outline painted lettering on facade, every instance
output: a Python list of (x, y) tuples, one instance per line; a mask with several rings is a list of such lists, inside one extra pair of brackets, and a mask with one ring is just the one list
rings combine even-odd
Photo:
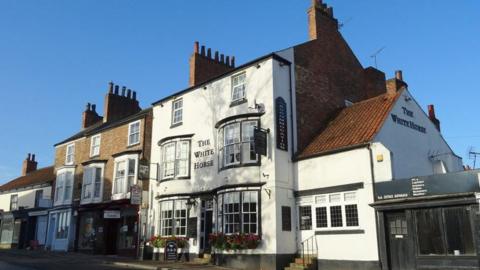
[(199, 140), (197, 143), (197, 147), (201, 149), (199, 150), (194, 152), (194, 156), (196, 160), (196, 162), (194, 162), (194, 167), (195, 171), (197, 169), (209, 167), (213, 166), (213, 160), (214, 150), (211, 146), (210, 139), (206, 139), (208, 140)]

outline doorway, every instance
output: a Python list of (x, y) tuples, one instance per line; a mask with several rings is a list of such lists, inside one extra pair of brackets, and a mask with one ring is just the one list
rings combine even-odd
[(409, 226), (411, 218), (406, 212), (395, 212), (391, 213), (386, 213), (386, 237), (387, 241), (390, 270), (408, 270), (415, 269), (415, 257), (412, 228)]
[(200, 245), (201, 253), (211, 253), (211, 247), (209, 241), (209, 236), (213, 230), (213, 199), (202, 199), (201, 202), (201, 210), (200, 233)]
[(105, 253), (106, 255), (110, 255), (117, 254), (117, 237), (119, 226), (119, 221), (116, 219), (105, 219), (104, 237), (105, 241)]

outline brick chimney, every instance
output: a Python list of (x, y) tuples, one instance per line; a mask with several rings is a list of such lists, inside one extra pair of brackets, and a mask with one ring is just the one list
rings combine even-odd
[(389, 79), (386, 81), (387, 91), (389, 93), (395, 93), (399, 90), (403, 88), (407, 88), (409, 86), (408, 85), (403, 79), (403, 74), (401, 70), (397, 70), (396, 72), (395, 70), (395, 78)]
[(119, 86), (114, 84), (113, 82), (110, 82), (108, 92), (105, 97), (104, 112), (103, 122), (108, 122), (120, 119), (134, 114), (141, 111), (138, 100), (136, 98), (136, 92), (123, 86), (119, 94)]
[(385, 93), (386, 91), (386, 81), (385, 74), (381, 71), (377, 69), (372, 67), (369, 67), (363, 70), (364, 89), (365, 93), (365, 99), (371, 98)]
[(308, 16), (309, 36), (309, 40), (314, 40), (320, 37), (324, 36), (328, 36), (333, 32), (338, 32), (338, 20), (334, 18), (333, 12), (333, 8), (326, 5), (328, 4), (324, 4), (322, 0), (312, 0), (312, 4), (307, 12)]
[(434, 105), (428, 105), (428, 116), (431, 121), (435, 126), (438, 131), (440, 132), (440, 120), (439, 120), (436, 118)]
[(82, 115), (82, 129), (84, 129), (102, 120), (102, 117), (98, 115), (98, 114), (96, 111), (96, 105), (94, 104), (87, 103), (86, 108)]
[(219, 54), (216, 50), (213, 57), (211, 48), (205, 49), (205, 46), (199, 46), (199, 42), (197, 40), (194, 44), (194, 50), (190, 58), (189, 63), (190, 67), (189, 74), (189, 86), (193, 86), (198, 85), (210, 79), (234, 69), (235, 65), (235, 60), (234, 56), (230, 57), (223, 54)]
[(29, 152), (27, 158), (23, 161), (22, 170), (22, 176), (24, 176), (31, 172), (36, 170), (37, 168), (37, 163), (35, 160), (35, 154), (31, 155)]

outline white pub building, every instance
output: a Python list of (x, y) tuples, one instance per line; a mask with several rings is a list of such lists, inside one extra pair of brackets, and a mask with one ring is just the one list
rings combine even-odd
[[(148, 213), (149, 235), (187, 237), (189, 244), (183, 249), (193, 257), (212, 254), (216, 263), (246, 269), (282, 269), (295, 262), (297, 256), (315, 257), (319, 269), (388, 269), (380, 263), (379, 238), (374, 203), (374, 183), (405, 178), (462, 171), (461, 159), (454, 154), (440, 133), (440, 124), (431, 105), (427, 115), (416, 102), (399, 71), (393, 79), (385, 80), (384, 73), (371, 67), (363, 68), (339, 32), (332, 8), (314, 0), (308, 12), (310, 41), (258, 58), (236, 68), (233, 60), (196, 44), (190, 62), (190, 87), (153, 103), (153, 127), (150, 178), (158, 181), (150, 181), (151, 201)], [(258, 245), (242, 245), (240, 237), (255, 235), (261, 238)], [(209, 239), (227, 237), (213, 244)], [(296, 263), (312, 263), (304, 258)]]

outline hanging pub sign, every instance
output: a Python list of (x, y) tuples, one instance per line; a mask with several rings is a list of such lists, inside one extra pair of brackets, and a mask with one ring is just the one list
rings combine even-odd
[(140, 205), (141, 203), (142, 197), (141, 199), (142, 192), (142, 188), (138, 185), (132, 185), (130, 189), (130, 203), (133, 205)]
[(142, 159), (139, 161), (138, 174), (138, 179), (141, 180), (149, 180), (149, 164), (148, 160), (144, 159)]
[(165, 261), (177, 261), (177, 245), (176, 241), (167, 241), (165, 247), (165, 251), (164, 255), (165, 257)]
[(288, 150), (288, 145), (287, 112), (287, 106), (285, 100), (281, 97), (277, 97), (275, 102), (276, 118), (276, 144), (278, 149), (286, 151)]
[(266, 156), (267, 152), (267, 132), (269, 131), (259, 128), (255, 127), (254, 132), (254, 149), (256, 154), (258, 154)]

